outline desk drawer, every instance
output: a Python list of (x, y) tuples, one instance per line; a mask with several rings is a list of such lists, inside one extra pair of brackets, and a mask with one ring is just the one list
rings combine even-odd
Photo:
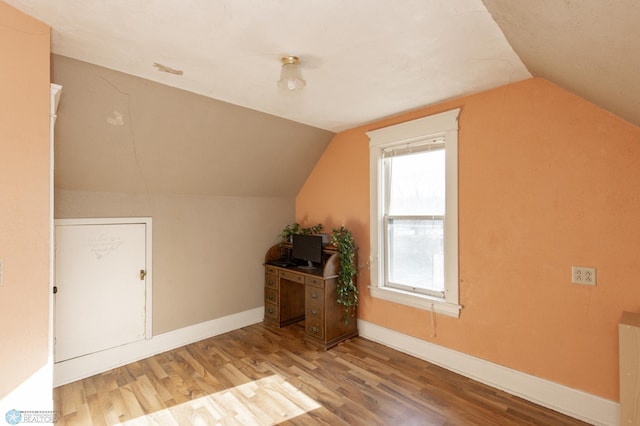
[(307, 335), (315, 337), (315, 338), (324, 339), (325, 331), (320, 321), (308, 320), (305, 319), (305, 327)]
[(265, 302), (268, 302), (276, 304), (278, 303), (278, 291), (270, 288), (265, 287)]
[(276, 275), (268, 273), (266, 273), (265, 276), (265, 287), (276, 289), (277, 289), (278, 280)]
[(307, 305), (313, 304), (321, 305), (319, 306), (324, 306), (324, 289), (319, 288), (310, 286), (305, 286), (305, 299)]
[(265, 272), (269, 274), (272, 274), (277, 275), (277, 271), (278, 271), (276, 267), (271, 265), (265, 265)]
[(321, 278), (311, 277), (307, 276), (305, 279), (305, 284), (308, 285), (320, 288), (324, 288), (325, 281)]
[(305, 319), (311, 321), (319, 321), (320, 323), (324, 323), (324, 305), (320, 303), (308, 303), (305, 310)]
[(265, 303), (265, 319), (271, 320), (272, 321), (279, 322), (278, 306), (275, 304), (269, 303)]
[(281, 270), (280, 273), (280, 277), (285, 279), (303, 284), (305, 283), (304, 279), (305, 279), (304, 275), (303, 275), (293, 272), (285, 270)]

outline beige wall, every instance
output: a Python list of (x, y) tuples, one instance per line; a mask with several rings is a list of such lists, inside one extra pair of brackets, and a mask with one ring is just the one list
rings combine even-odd
[[(0, 105), (0, 257), (4, 265), (0, 296), (0, 393), (0, 399), (29, 381), (31, 376), (43, 369), (51, 369), (48, 364), (49, 314), (49, 205), (50, 199), (49, 158), (49, 101), (50, 97), (49, 60), (50, 28), (0, 1), (0, 83), (2, 90)], [(16, 409), (42, 409), (46, 407), (24, 406)]]
[(155, 195), (56, 190), (55, 214), (56, 218), (151, 216), (153, 221), (153, 334), (155, 335), (236, 313), (263, 306), (264, 256), (269, 247), (277, 242), (277, 235), (285, 224), (294, 220), (294, 198), (260, 197), (238, 197)]
[(332, 133), (236, 106), (69, 58), (52, 55), (52, 81), (64, 86), (56, 123), (55, 218), (148, 216), (153, 218), (153, 335), (159, 334), (263, 306), (263, 264), (265, 252), (276, 242), (280, 230), (294, 219), (295, 195), (332, 137)]
[(263, 196), (294, 197), (332, 137), (333, 133), (237, 106), (69, 58), (52, 55), (52, 81), (64, 86), (56, 127), (56, 157), (55, 186), (62, 189), (107, 192), (233, 196)]
[[(429, 312), (369, 297), (369, 271), (364, 267), (359, 278), (360, 299), (359, 316), (366, 321), (492, 362), (615, 401), (618, 400), (618, 363), (617, 324), (623, 311), (640, 312), (640, 293), (638, 284), (640, 243), (640, 128), (629, 123), (544, 80), (533, 79), (449, 101), (341, 133), (334, 138), (296, 199), (297, 220), (334, 226), (343, 223), (351, 227), (360, 246), (360, 260), (369, 259), (369, 157), (367, 131), (460, 107), (459, 127), (459, 265), (461, 318), (437, 315), (435, 336)], [(589, 266), (597, 268), (596, 287), (571, 284), (571, 266)]]

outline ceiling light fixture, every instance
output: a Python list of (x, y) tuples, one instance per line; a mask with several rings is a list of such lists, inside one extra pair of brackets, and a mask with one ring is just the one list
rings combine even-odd
[(299, 64), (300, 61), (298, 57), (294, 56), (286, 56), (281, 59), (282, 65), (280, 79), (278, 82), (278, 87), (284, 91), (296, 91), (304, 88), (307, 82), (303, 79)]

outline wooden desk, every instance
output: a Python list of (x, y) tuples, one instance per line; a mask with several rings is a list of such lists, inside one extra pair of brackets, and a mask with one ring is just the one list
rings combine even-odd
[(267, 253), (265, 257), (265, 313), (264, 320), (265, 324), (281, 327), (300, 321), (305, 320), (305, 341), (320, 347), (325, 350), (349, 338), (357, 336), (357, 318), (353, 317), (345, 322), (345, 307), (337, 303), (337, 296), (336, 289), (339, 266), (338, 254), (330, 247), (323, 249), (324, 264), (323, 268), (309, 269), (294, 267), (280, 267), (267, 263), (281, 258), (282, 250), (288, 250), (275, 244)]

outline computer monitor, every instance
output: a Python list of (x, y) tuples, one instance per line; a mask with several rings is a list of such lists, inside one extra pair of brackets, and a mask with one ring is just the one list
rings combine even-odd
[(322, 254), (323, 240), (322, 236), (316, 235), (293, 234), (292, 247), (292, 257), (297, 260), (307, 261), (307, 265), (301, 267), (314, 268), (322, 264)]

